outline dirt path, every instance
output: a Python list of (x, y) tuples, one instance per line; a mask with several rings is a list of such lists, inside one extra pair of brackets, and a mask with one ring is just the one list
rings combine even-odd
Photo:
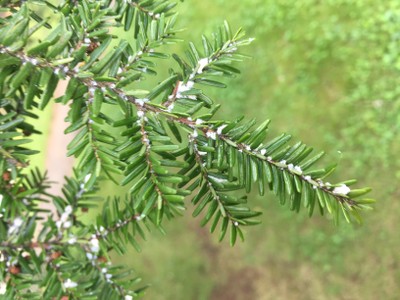
[[(57, 104), (55, 104), (52, 109), (52, 115), (45, 156), (45, 167), (48, 172), (48, 176), (55, 184), (52, 185), (49, 191), (51, 194), (61, 195), (61, 188), (64, 182), (64, 176), (68, 176), (72, 174), (73, 160), (72, 158), (66, 156), (67, 150), (67, 146), (73, 137), (73, 134), (65, 135), (64, 131), (68, 124), (64, 120), (67, 115), (68, 110), (68, 106)], [(65, 90), (66, 83), (60, 83), (56, 91), (56, 97), (63, 94)]]

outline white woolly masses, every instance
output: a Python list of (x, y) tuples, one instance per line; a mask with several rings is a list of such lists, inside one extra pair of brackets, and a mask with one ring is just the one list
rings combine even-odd
[(60, 218), (56, 223), (56, 225), (58, 228), (62, 228), (66, 229), (71, 227), (72, 225), (72, 223), (70, 219), (70, 216), (73, 211), (73, 209), (71, 205), (69, 205), (65, 207), (65, 209)]
[(206, 136), (214, 140), (216, 140), (216, 132), (212, 131), (207, 131)]
[(221, 135), (223, 130), (224, 130), (225, 127), (226, 129), (227, 125), (226, 124), (219, 126), (217, 129), (217, 134), (220, 135)]
[(93, 236), (89, 243), (91, 251), (94, 253), (98, 253), (100, 251), (99, 240), (95, 237), (97, 236)]
[(144, 106), (145, 103), (149, 102), (149, 99), (145, 98), (141, 99), (135, 99), (135, 103), (139, 105), (140, 106)]
[(192, 95), (186, 96), (182, 95), (182, 93), (189, 91), (193, 88), (194, 84), (194, 81), (188, 81), (186, 84), (181, 82), (178, 83), (179, 86), (178, 87), (176, 95), (177, 98), (188, 98), (194, 100), (196, 99), (196, 96)]
[(143, 111), (139, 110), (137, 111), (137, 115), (139, 118), (143, 118), (143, 117), (145, 113)]
[[(193, 80), (197, 73), (198, 74), (202, 74), (205, 67), (210, 63), (210, 59), (208, 58), (203, 58), (198, 61), (198, 63), (197, 67), (189, 77), (190, 80), (185, 83), (182, 82), (178, 82), (178, 84), (176, 94), (176, 98), (186, 98), (190, 99), (195, 100), (197, 99), (195, 95), (183, 95), (183, 93), (187, 92), (193, 89), (194, 85), (194, 81)], [(175, 97), (172, 95), (170, 95), (170, 99), (171, 98)]]
[(199, 60), (198, 63), (197, 73), (199, 74), (203, 73), (203, 69), (209, 64), (209, 58), (203, 58)]
[(78, 286), (78, 284), (70, 279), (68, 278), (63, 284), (64, 288), (67, 289), (74, 288)]
[(334, 188), (333, 193), (336, 194), (347, 195), (351, 190), (347, 185), (343, 184), (339, 186)]
[(287, 167), (289, 168), (287, 169), (293, 173), (300, 174), (302, 174), (302, 170), (300, 166), (294, 166), (293, 164), (289, 164)]
[(8, 235), (18, 234), (16, 233), (18, 233), (20, 229), (23, 224), (23, 219), (20, 217), (18, 217), (14, 219), (13, 224), (9, 227), (8, 231)]

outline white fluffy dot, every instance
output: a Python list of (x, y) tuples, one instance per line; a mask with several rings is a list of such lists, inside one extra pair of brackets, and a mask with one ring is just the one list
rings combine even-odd
[(65, 289), (68, 289), (77, 287), (78, 285), (77, 283), (68, 278), (63, 284)]
[(347, 195), (351, 190), (347, 185), (343, 184), (338, 187), (335, 187), (333, 191), (334, 195), (335, 194)]

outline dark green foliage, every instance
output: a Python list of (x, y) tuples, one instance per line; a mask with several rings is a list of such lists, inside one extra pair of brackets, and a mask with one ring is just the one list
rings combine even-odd
[[(227, 87), (220, 77), (232, 77), (239, 73), (235, 63), (246, 58), (237, 49), (250, 43), (241, 30), (234, 33), (226, 22), (210, 37), (202, 36), (201, 48), (191, 42), (183, 55), (175, 53), (170, 57), (161, 46), (177, 42), (176, 14), (171, 11), (175, 4), (168, 1), (141, 1), (68, 1), (57, 4), (41, 1), (14, 2), (2, 1), (4, 11), (10, 14), (0, 22), (0, 166), (2, 173), (0, 206), (3, 210), (0, 225), (2, 260), (0, 277), (7, 299), (67, 297), (71, 299), (114, 299), (140, 295), (143, 290), (132, 285), (139, 280), (121, 268), (107, 265), (111, 249), (124, 254), (128, 243), (140, 251), (140, 239), (145, 239), (145, 232), (153, 227), (163, 231), (162, 222), (183, 213), (188, 197), (194, 206), (193, 217), (201, 216), (201, 226), (209, 224), (211, 232), (218, 231), (220, 241), (228, 236), (232, 247), (239, 238), (244, 241), (243, 226), (258, 224), (259, 212), (252, 209), (244, 194), (256, 189), (262, 196), (269, 190), (276, 194), (282, 204), (297, 212), (304, 206), (310, 216), (316, 211), (331, 213), (337, 224), (342, 214), (347, 222), (360, 221), (360, 212), (374, 201), (361, 197), (369, 192), (369, 188), (349, 190), (354, 181), (331, 184), (324, 180), (336, 166), (314, 169), (314, 165), (324, 154), (312, 154), (313, 149), (300, 142), (289, 146), (291, 135), (283, 134), (266, 142), (269, 119), (257, 126), (254, 120), (217, 120), (213, 117), (219, 108), (202, 90), (202, 86)], [(32, 108), (44, 109), (51, 100), (69, 106), (67, 133), (75, 134), (68, 147), (68, 154), (77, 158), (75, 177), (66, 179), (62, 197), (47, 194), (48, 182), (40, 171), (28, 171), (29, 156), (35, 152), (26, 147), (30, 140), (24, 137), (37, 132), (31, 124)], [(107, 178), (130, 188), (125, 199), (109, 198), (95, 224), (89, 226), (80, 220), (82, 213), (102, 202), (95, 194), (99, 181)], [(138, 88), (140, 82), (157, 73), (157, 59), (168, 59), (171, 63), (168, 75), (147, 92)], [(55, 99), (54, 92), (61, 79), (68, 82), (64, 95)], [(130, 40), (117, 38), (112, 29), (121, 25), (129, 34)], [(56, 208), (57, 216), (38, 204), (49, 200)], [(40, 16), (50, 12), (54, 13), (51, 20)], [(43, 4), (44, 12), (37, 10), (37, 3)], [(41, 33), (40, 43), (37, 34), (39, 29)]]

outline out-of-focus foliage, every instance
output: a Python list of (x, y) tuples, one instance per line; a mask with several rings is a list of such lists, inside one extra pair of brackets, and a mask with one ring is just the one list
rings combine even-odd
[[(267, 54), (270, 59), (262, 69), (262, 75), (267, 82), (276, 75), (278, 85), (272, 90), (275, 96), (287, 95), (287, 85), (296, 98), (302, 96), (309, 99), (309, 106), (318, 101), (324, 101), (327, 96), (331, 101), (340, 102), (343, 106), (335, 113), (346, 118), (338, 118), (339, 136), (331, 136), (330, 142), (337, 144), (338, 149), (358, 148), (357, 153), (353, 153), (358, 168), (368, 164), (371, 158), (370, 149), (375, 149), (373, 158), (375, 162), (389, 166), (390, 158), (394, 154), (393, 149), (395, 137), (399, 134), (400, 119), (398, 118), (400, 89), (399, 85), (400, 49), (399, 39), (400, 17), (400, 3), (396, 1), (352, 0), (325, 1), (309, 0), (293, 1), (289, 0), (267, 1), (246, 1), (248, 9), (238, 12), (238, 16), (246, 28), (255, 34), (259, 42), (265, 44), (265, 50), (275, 49), (280, 51)], [(232, 11), (236, 3), (220, 0), (218, 4)]]

